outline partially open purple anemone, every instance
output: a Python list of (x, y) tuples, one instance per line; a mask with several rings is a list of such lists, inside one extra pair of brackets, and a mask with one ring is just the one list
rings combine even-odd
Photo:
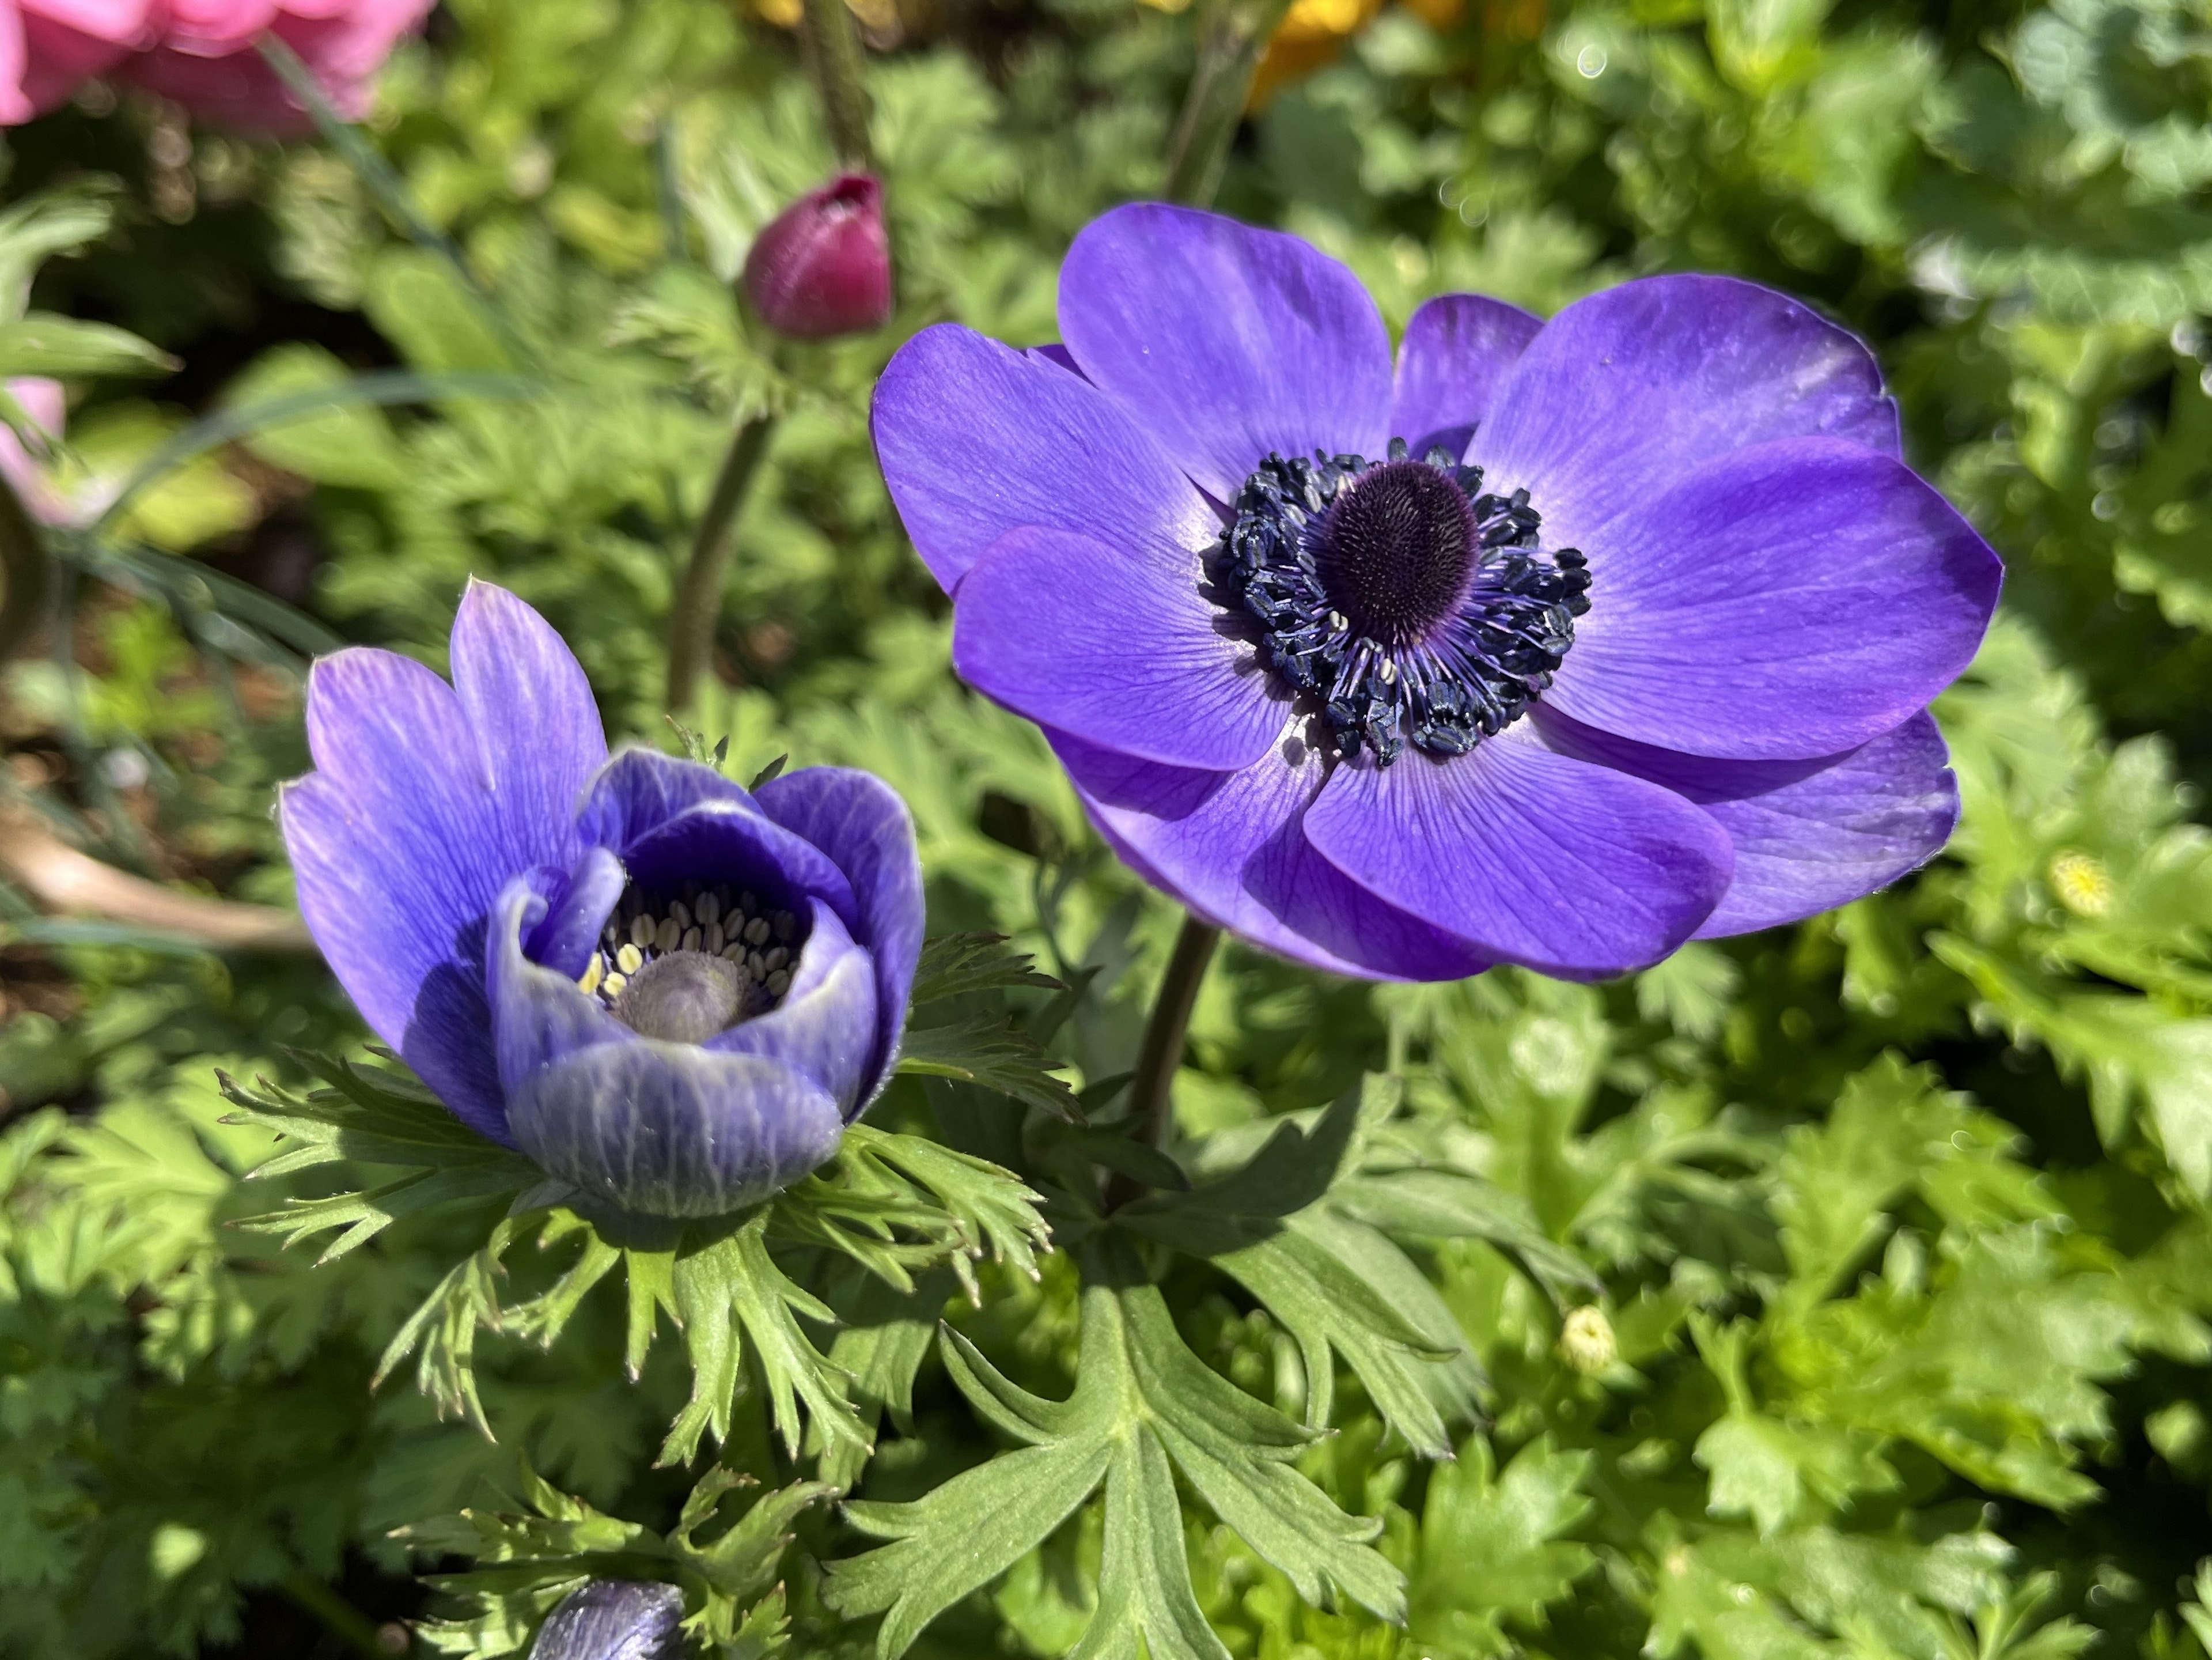
[(573, 654), (538, 613), (501, 588), (471, 582), (452, 632), (453, 682), (389, 652), (352, 648), (314, 664), (307, 726), (316, 770), (284, 788), (280, 813), (304, 916), (325, 956), (367, 1020), (463, 1121), (606, 1205), (664, 1217), (714, 1215), (769, 1196), (816, 1167), (884, 1085), (894, 1065), (925, 923), (912, 820), (896, 794), (868, 773), (803, 769), (748, 792), (708, 767), (634, 748), (610, 757), (588, 684)]
[(2002, 565), (1970, 526), (1900, 461), (1898, 417), (1859, 342), (1781, 294), (1718, 277), (1650, 277), (1578, 301), (1549, 322), (1479, 295), (1435, 299), (1413, 315), (1395, 362), (1377, 309), (1349, 271), (1297, 239), (1184, 209), (1142, 204), (1110, 211), (1077, 237), (1060, 277), (1060, 345), (1020, 352), (950, 324), (922, 332), (896, 356), (877, 390), (872, 425), (884, 476), (916, 549), (955, 599), (954, 661), (971, 685), (1043, 726), (1100, 830), (1136, 871), (1207, 919), (1296, 960), (1374, 978), (1446, 979), (1504, 960), (1591, 977), (1648, 965), (1684, 942), (1799, 919), (1864, 894), (1932, 856), (1955, 823), (1956, 787), (1927, 704), (1971, 660), (1997, 599)]

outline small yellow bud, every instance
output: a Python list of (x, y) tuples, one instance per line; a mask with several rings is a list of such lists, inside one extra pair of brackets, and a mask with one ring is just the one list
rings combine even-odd
[(1558, 1345), (1560, 1356), (1571, 1368), (1588, 1377), (1607, 1371), (1619, 1358), (1615, 1335), (1605, 1313), (1595, 1305), (1586, 1305), (1570, 1310), (1564, 1322)]
[(2114, 884), (2101, 861), (2086, 853), (2069, 850), (2055, 854), (2047, 866), (2046, 879), (2054, 895), (2065, 908), (2080, 916), (2094, 919), (2106, 915), (2111, 910), (2115, 894)]

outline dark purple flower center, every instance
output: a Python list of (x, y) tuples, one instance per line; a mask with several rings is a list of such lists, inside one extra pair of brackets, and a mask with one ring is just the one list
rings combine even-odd
[(1239, 489), (1233, 520), (1206, 558), (1207, 597), (1250, 627), (1261, 655), (1297, 695), (1316, 701), (1343, 755), (1369, 751), (1387, 765), (1409, 744), (1434, 756), (1463, 755), (1519, 717), (1547, 684), (1573, 642), (1573, 618), (1588, 611), (1589, 570), (1578, 550), (1542, 547), (1540, 516), (1523, 489), (1506, 497), (1483, 492), (1480, 469), (1456, 465), (1441, 447), (1413, 460), (1404, 441), (1393, 439), (1386, 461), (1316, 453), (1313, 461), (1270, 455)]
[(1394, 648), (1412, 646), (1458, 605), (1474, 562), (1476, 530), (1468, 498), (1443, 471), (1411, 459), (1384, 462), (1347, 481), (1310, 532), (1314, 560), (1322, 590), (1355, 633)]
[(686, 882), (680, 897), (672, 898), (634, 885), (626, 890), (603, 930), (596, 949), (579, 983), (641, 1036), (695, 1044), (778, 1006), (796, 972), (805, 938), (799, 917), (732, 885)]

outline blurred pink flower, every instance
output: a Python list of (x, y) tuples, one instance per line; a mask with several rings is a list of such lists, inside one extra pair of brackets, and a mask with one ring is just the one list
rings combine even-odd
[[(0, 477), (4, 477), (31, 517), (48, 526), (76, 522), (79, 516), (75, 505), (57, 489), (41, 463), (30, 454), (11, 429), (0, 422)], [(66, 411), (64, 389), (59, 382), (45, 377), (9, 380), (5, 388), (19, 406), (50, 439), (58, 440), (64, 430)]]
[(264, 32), (272, 33), (300, 55), (343, 115), (357, 119), (368, 107), (373, 79), (398, 39), (421, 23), (434, 0), (169, 0), (167, 27), (154, 50), (132, 56), (119, 69), (119, 78), (176, 100), (196, 117), (236, 129), (277, 133), (307, 131), (309, 119), (260, 57), (254, 44)]
[(82, 80), (105, 73), (175, 100), (198, 119), (245, 131), (292, 134), (309, 128), (309, 117), (261, 58), (256, 44), (267, 33), (287, 43), (311, 70), (341, 112), (352, 119), (365, 112), (374, 77), (399, 37), (418, 26), (434, 0), (0, 0), (0, 125), (18, 124), (64, 101)]
[(84, 80), (107, 71), (132, 51), (149, 46), (158, 37), (164, 9), (160, 0), (0, 0), (0, 125), (17, 125), (64, 101)]

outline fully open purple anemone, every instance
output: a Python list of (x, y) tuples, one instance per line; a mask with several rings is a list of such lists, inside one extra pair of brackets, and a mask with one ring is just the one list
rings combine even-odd
[(316, 770), (284, 788), (280, 814), (307, 924), (367, 1021), (466, 1123), (603, 1202), (668, 1218), (719, 1214), (777, 1191), (820, 1164), (890, 1077), (925, 927), (921, 873), (910, 816), (895, 792), (866, 772), (817, 768), (786, 774), (750, 794), (708, 767), (633, 748), (610, 757), (588, 684), (568, 648), (535, 611), (503, 589), (472, 581), (451, 635), (452, 686), (413, 660), (380, 650), (349, 649), (314, 664), (306, 718)]
[(1932, 856), (1955, 823), (1957, 790), (1927, 703), (1969, 663), (1997, 599), (2002, 565), (1969, 525), (1900, 461), (1897, 416), (1861, 343), (1779, 293), (1711, 276), (1650, 277), (1578, 301), (1549, 322), (1479, 295), (1435, 299), (1413, 315), (1395, 365), (1380, 314), (1352, 273), (1298, 240), (1189, 210), (1145, 204), (1110, 211), (1079, 235), (1060, 272), (1061, 345), (1020, 352), (950, 324), (925, 331), (897, 353), (877, 388), (872, 425), (884, 473), (916, 549), (955, 600), (954, 661), (971, 685), (1043, 726), (1100, 830), (1138, 872), (1212, 921), (1298, 961), (1372, 978), (1446, 979), (1504, 960), (1588, 978), (1648, 965), (1685, 941), (1796, 920), (1861, 896)]

